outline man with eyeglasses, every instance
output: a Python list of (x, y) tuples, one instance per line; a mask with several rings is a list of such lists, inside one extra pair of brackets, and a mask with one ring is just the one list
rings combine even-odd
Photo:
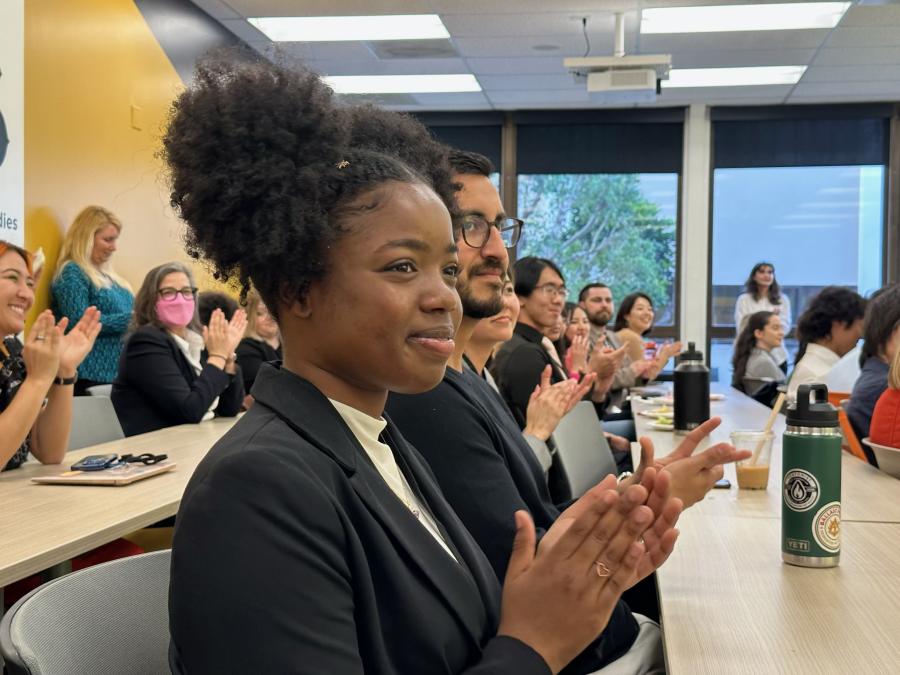
[[(490, 370), (502, 395), (520, 426), (524, 428), (528, 404), (532, 393), (540, 380), (541, 374), (548, 365), (552, 368), (551, 382), (565, 381), (568, 376), (552, 344), (545, 336), (546, 331), (556, 325), (565, 305), (567, 291), (562, 273), (552, 261), (543, 258), (525, 257), (514, 264), (515, 290), (520, 302), (520, 312), (513, 337), (499, 349)], [(590, 397), (594, 402), (604, 402), (613, 377), (625, 355), (623, 349), (611, 353), (596, 349), (589, 363), (589, 370), (597, 373), (597, 379)]]

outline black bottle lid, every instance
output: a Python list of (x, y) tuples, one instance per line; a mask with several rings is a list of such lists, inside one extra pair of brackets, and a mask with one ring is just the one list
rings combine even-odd
[[(835, 427), (839, 425), (837, 409), (827, 401), (828, 392), (826, 384), (803, 384), (798, 387), (795, 404), (788, 406), (786, 417), (788, 426), (801, 427)], [(815, 400), (810, 402), (810, 393), (815, 394)]]
[(694, 342), (688, 342), (688, 347), (679, 354), (678, 361), (679, 363), (683, 361), (703, 361), (703, 353), (696, 349)]

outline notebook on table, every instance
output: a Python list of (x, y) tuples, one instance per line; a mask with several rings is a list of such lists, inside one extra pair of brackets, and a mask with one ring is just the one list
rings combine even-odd
[(86, 471), (68, 470), (59, 474), (35, 477), (31, 478), (32, 482), (40, 484), (87, 485), (121, 486), (126, 485), (172, 470), (177, 465), (173, 462), (163, 461), (156, 464), (148, 465), (137, 463), (127, 464), (100, 471)]

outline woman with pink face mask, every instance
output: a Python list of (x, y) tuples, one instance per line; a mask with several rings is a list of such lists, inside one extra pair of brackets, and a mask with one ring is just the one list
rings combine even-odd
[(128, 436), (186, 423), (196, 423), (214, 416), (234, 416), (239, 412), (244, 394), (242, 376), (234, 354), (246, 326), (246, 313), (239, 309), (229, 322), (219, 308), (213, 312), (208, 326), (201, 326), (197, 314), (196, 298), (197, 292), (190, 269), (182, 263), (173, 262), (156, 267), (148, 273), (135, 299), (132, 328), (122, 353), (111, 397), (124, 431)]

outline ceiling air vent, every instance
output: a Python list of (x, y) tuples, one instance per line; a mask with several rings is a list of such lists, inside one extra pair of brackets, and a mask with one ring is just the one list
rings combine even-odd
[(338, 96), (341, 101), (351, 105), (371, 104), (384, 107), (391, 106), (412, 106), (420, 104), (412, 95), (403, 93), (404, 94), (346, 94)]
[(433, 39), (431, 40), (396, 40), (367, 42), (369, 48), (380, 60), (456, 58), (459, 54), (449, 39)]

